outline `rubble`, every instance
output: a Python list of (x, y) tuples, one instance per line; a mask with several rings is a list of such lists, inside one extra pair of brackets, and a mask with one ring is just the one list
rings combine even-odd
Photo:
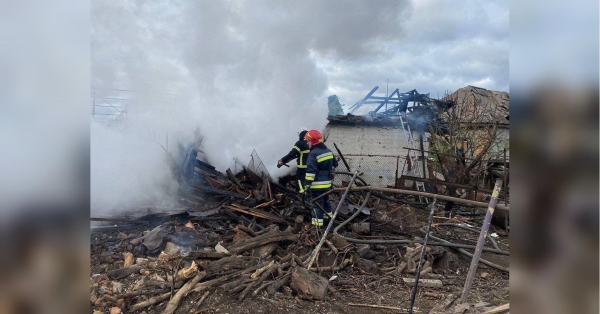
[[(184, 210), (138, 217), (120, 218), (115, 228), (93, 230), (91, 237), (91, 312), (156, 313), (189, 313), (226, 311), (232, 313), (260, 312), (266, 307), (272, 307), (275, 312), (305, 313), (332, 310), (351, 312), (359, 305), (367, 313), (377, 313), (383, 309), (405, 309), (414, 283), (422, 247), (423, 228), (429, 213), (399, 201), (408, 194), (387, 194), (386, 199), (376, 197), (390, 191), (384, 189), (372, 194), (363, 186), (351, 189), (345, 202), (356, 210), (339, 213), (317, 256), (312, 268), (306, 268), (311, 254), (322, 239), (322, 232), (309, 224), (310, 211), (300, 195), (247, 169), (233, 175), (230, 170), (225, 176), (204, 163), (206, 174), (197, 184), (183, 188), (181, 197), (188, 206)], [(471, 230), (481, 224), (481, 218), (457, 216), (453, 218), (434, 216), (429, 243), (425, 249), (418, 283), (420, 288), (414, 312), (426, 312), (438, 308), (452, 314), (451, 304), (461, 292), (470, 259), (459, 258), (475, 248), (477, 234)], [(482, 265), (478, 280), (495, 281), (498, 289), (508, 287), (508, 272)], [(508, 254), (508, 238), (503, 231), (492, 227), (499, 237), (488, 238), (493, 248), (484, 247), (483, 251), (495, 254)], [(490, 306), (479, 306), (477, 311), (508, 303), (493, 290), (477, 292)], [(332, 200), (340, 200), (341, 189), (331, 192)], [(474, 227), (453, 227), (466, 221)], [(465, 206), (473, 205), (473, 201), (465, 201)], [(477, 281), (472, 289), (478, 290)]]

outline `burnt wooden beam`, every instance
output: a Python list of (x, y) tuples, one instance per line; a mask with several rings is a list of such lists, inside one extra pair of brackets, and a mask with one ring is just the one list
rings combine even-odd
[[(438, 185), (444, 185), (450, 187), (458, 188), (462, 188), (468, 190), (477, 191), (491, 194), (493, 191), (489, 189), (481, 188), (474, 186), (462, 184), (447, 182), (447, 181), (432, 179), (427, 179), (418, 177), (410, 176), (403, 176), (401, 177), (407, 180), (419, 181), (424, 183), (428, 183)], [(504, 195), (504, 192), (500, 192), (500, 195)]]
[[(438, 200), (448, 201), (479, 207), (487, 208), (488, 204), (486, 203), (469, 200), (443, 195), (436, 194), (417, 191), (396, 189), (390, 188), (381, 188), (369, 186), (361, 186), (359, 187), (352, 187), (349, 191), (376, 191), (390, 193), (412, 195), (428, 197), (432, 198), (436, 196)], [(345, 190), (345, 188), (334, 188), (322, 194), (320, 197), (324, 196), (324, 195)], [(497, 204), (496, 209), (508, 212), (510, 211), (510, 208), (506, 206)]]
[(202, 185), (198, 185), (196, 186), (192, 186), (193, 189), (199, 190), (203, 192), (207, 192), (216, 194), (229, 196), (240, 199), (243, 199), (247, 196), (237, 193), (223, 190), (209, 187)]

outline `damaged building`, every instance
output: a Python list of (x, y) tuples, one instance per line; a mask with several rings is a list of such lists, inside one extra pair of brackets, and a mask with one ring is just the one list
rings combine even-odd
[[(436, 164), (439, 160), (430, 152), (429, 145), (433, 133), (434, 137), (441, 138), (447, 137), (451, 129), (460, 134), (465, 140), (454, 143), (454, 150), (439, 152), (441, 154), (455, 155), (459, 162), (482, 155), (481, 165), (476, 168), (480, 170), (471, 184), (455, 186), (462, 189), (455, 193), (464, 194), (464, 188), (483, 191), (490, 195), (494, 179), (500, 176), (504, 179), (509, 163), (509, 93), (493, 91), (468, 85), (438, 100), (430, 98), (428, 94), (420, 94), (415, 90), (401, 94), (397, 89), (387, 96), (374, 96), (377, 87), (352, 106), (348, 114), (328, 117), (329, 122), (325, 129), (324, 136), (330, 146), (337, 146), (351, 166), (364, 172), (365, 179), (372, 185), (408, 188), (418, 188), (413, 179), (421, 178), (425, 184), (424, 190), (439, 192), (434, 187), (445, 181), (452, 183), (452, 178), (447, 178)], [(353, 115), (354, 111), (368, 104), (374, 109), (363, 115)], [(490, 138), (493, 142), (488, 147), (486, 143)], [(494, 135), (489, 134), (490, 129), (494, 129)]]

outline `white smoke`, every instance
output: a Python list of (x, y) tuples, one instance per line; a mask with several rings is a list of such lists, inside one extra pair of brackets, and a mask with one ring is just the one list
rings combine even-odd
[[(290, 150), (297, 139), (297, 130), (302, 127), (322, 130), (327, 122), (327, 77), (315, 60), (320, 55), (357, 58), (374, 47), (373, 43), (392, 34), (398, 27), (398, 12), (402, 6), (396, 1), (387, 1), (375, 6), (365, 2), (340, 3), (261, 1), (206, 1), (184, 2), (157, 1), (141, 4), (134, 1), (118, 1), (94, 0), (92, 4), (92, 88), (98, 90), (122, 89), (135, 91), (128, 107), (125, 125), (117, 130), (93, 123), (91, 137), (92, 214), (105, 213), (110, 210), (121, 210), (150, 203), (171, 202), (175, 184), (170, 175), (164, 152), (158, 142), (164, 146), (169, 135), (169, 151), (175, 152), (177, 143), (189, 144), (197, 127), (204, 137), (203, 148), (211, 164), (221, 171), (234, 166), (233, 157), (247, 163), (253, 148), (257, 151), (272, 176), (276, 177), (288, 170), (275, 168), (276, 161)], [(369, 21), (357, 26), (356, 17)], [(338, 16), (341, 9), (346, 17)], [(175, 95), (170, 98), (161, 95)]]

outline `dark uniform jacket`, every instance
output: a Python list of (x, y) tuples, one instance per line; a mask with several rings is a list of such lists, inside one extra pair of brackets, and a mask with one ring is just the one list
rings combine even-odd
[(285, 164), (297, 157), (297, 168), (302, 169), (307, 167), (306, 163), (309, 151), (308, 143), (303, 139), (297, 141), (291, 151), (285, 156), (281, 158), (282, 162)]
[(306, 179), (307, 185), (310, 185), (311, 190), (322, 190), (332, 188), (332, 178), (331, 174), (332, 168), (338, 167), (338, 162), (334, 157), (332, 151), (323, 143), (319, 143), (311, 148), (308, 157), (307, 162)]

